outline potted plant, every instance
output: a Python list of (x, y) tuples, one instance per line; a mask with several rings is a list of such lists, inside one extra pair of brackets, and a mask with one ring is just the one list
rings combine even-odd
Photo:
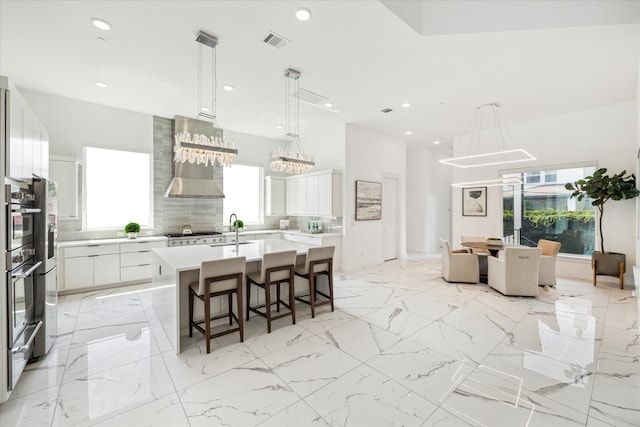
[(626, 170), (614, 175), (607, 175), (607, 168), (600, 168), (591, 175), (572, 183), (565, 183), (565, 189), (572, 191), (571, 198), (576, 197), (579, 202), (586, 197), (591, 198), (591, 204), (597, 208), (599, 215), (599, 245), (600, 251), (592, 251), (592, 265), (594, 276), (594, 286), (597, 274), (616, 276), (620, 278), (620, 286), (623, 287), (623, 275), (625, 271), (625, 254), (605, 251), (603, 233), (603, 217), (605, 204), (611, 200), (620, 200), (631, 199), (640, 195), (640, 191), (636, 187), (636, 179), (634, 174), (625, 175)]
[(243, 229), (244, 225), (243, 221), (241, 220), (235, 220), (232, 225), (233, 226), (233, 230), (237, 230), (241, 231)]
[(131, 239), (135, 239), (140, 231), (140, 226), (139, 224), (134, 222), (129, 222), (124, 228), (125, 233), (127, 233), (128, 237)]

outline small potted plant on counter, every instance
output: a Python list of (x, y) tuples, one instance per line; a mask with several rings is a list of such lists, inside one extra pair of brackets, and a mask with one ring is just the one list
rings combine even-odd
[(135, 239), (140, 231), (140, 226), (139, 224), (134, 222), (129, 222), (124, 228), (125, 233), (127, 233), (128, 238), (133, 239)]
[(242, 231), (244, 225), (243, 221), (238, 219), (239, 220), (235, 220), (232, 225), (234, 232), (235, 230)]
[(610, 200), (622, 200), (635, 198), (640, 195), (640, 191), (636, 187), (636, 179), (634, 174), (626, 175), (626, 169), (616, 175), (606, 175), (607, 168), (600, 168), (591, 175), (572, 183), (565, 183), (565, 189), (572, 191), (571, 198), (575, 197), (579, 201), (586, 197), (591, 198), (591, 204), (597, 208), (599, 215), (599, 243), (600, 251), (592, 251), (593, 286), (596, 286), (596, 275), (606, 275), (619, 277), (621, 290), (623, 287), (623, 275), (625, 271), (625, 253), (605, 252), (603, 234), (603, 223), (604, 205)]

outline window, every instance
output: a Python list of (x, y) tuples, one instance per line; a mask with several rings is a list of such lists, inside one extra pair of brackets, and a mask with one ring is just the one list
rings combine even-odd
[(152, 211), (151, 154), (90, 147), (84, 147), (84, 224), (84, 228), (89, 229), (117, 228), (122, 230), (128, 222), (137, 222), (143, 227), (148, 227), (152, 225)]
[[(512, 173), (504, 174), (503, 177), (519, 177), (525, 184), (504, 186), (502, 190), (503, 198), (503, 231), (506, 241), (529, 246), (536, 246), (539, 239), (557, 241), (561, 243), (560, 253), (588, 255), (594, 250), (595, 236), (595, 209), (591, 204), (591, 200), (586, 198), (579, 202), (574, 198), (570, 198), (571, 192), (564, 188), (565, 183), (575, 181), (591, 174), (596, 170), (594, 166), (581, 167), (532, 172)], [(541, 175), (545, 177), (544, 183), (539, 183)]]
[(225, 195), (223, 206), (223, 217), (225, 224), (232, 213), (236, 213), (237, 217), (246, 224), (263, 224), (263, 168), (254, 166), (242, 165), (237, 164), (230, 167), (223, 168), (223, 191)]

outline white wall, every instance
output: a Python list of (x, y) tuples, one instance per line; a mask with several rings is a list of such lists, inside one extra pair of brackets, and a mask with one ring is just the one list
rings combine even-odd
[(450, 157), (450, 153), (446, 153), (429, 148), (421, 144), (407, 144), (407, 223), (411, 230), (407, 234), (407, 252), (434, 253), (439, 252), (439, 238), (450, 240), (451, 228), (451, 193), (450, 186), (452, 173), (451, 168), (438, 161), (443, 158)]
[[(545, 169), (550, 166), (580, 162), (593, 161), (599, 167), (605, 167), (613, 174), (626, 169), (628, 173), (636, 170), (636, 157), (637, 119), (636, 100), (510, 126), (508, 127), (518, 147), (524, 148), (538, 159), (534, 161), (522, 163), (523, 167), (539, 167)], [(612, 202), (605, 208), (604, 226), (606, 250), (626, 253), (629, 265), (636, 259), (635, 234), (635, 201)], [(459, 241), (461, 235), (468, 234), (498, 235), (501, 231), (501, 204), (499, 187), (489, 187), (487, 217), (461, 217), (461, 189), (454, 189), (452, 196), (453, 241)], [(454, 182), (499, 178), (499, 168), (490, 166), (465, 170), (454, 169)], [(572, 276), (590, 278), (590, 265), (581, 263), (578, 271), (573, 271)], [(630, 267), (627, 273), (630, 279)]]
[(305, 153), (314, 155), (314, 159), (316, 163), (315, 170), (321, 170), (332, 169), (344, 171), (345, 167), (345, 123), (337, 121), (327, 121), (325, 126), (321, 132), (312, 134), (304, 134), (300, 136)]
[(402, 140), (391, 138), (357, 126), (347, 124), (346, 129), (346, 147), (344, 179), (344, 229), (342, 267), (345, 270), (361, 268), (365, 266), (382, 263), (382, 221), (355, 221), (355, 180), (364, 180), (382, 182), (385, 176), (393, 177), (398, 179), (398, 200), (399, 210), (397, 214), (398, 222), (398, 258), (406, 258), (406, 143)]

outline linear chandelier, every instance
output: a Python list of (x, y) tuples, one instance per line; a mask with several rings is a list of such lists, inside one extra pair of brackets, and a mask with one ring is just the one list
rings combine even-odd
[[(463, 168), (468, 168), (536, 160), (533, 156), (523, 149), (515, 148), (512, 137), (507, 128), (502, 121), (499, 111), (500, 105), (496, 102), (491, 102), (483, 105), (477, 106), (474, 117), (465, 131), (465, 133), (460, 140), (462, 145), (460, 152), (465, 152), (470, 154), (440, 160), (440, 162), (452, 166)], [(495, 151), (478, 153), (478, 142), (482, 129), (483, 114), (486, 107), (491, 109), (493, 120), (493, 125), (495, 132)]]
[(311, 172), (315, 165), (313, 155), (305, 154), (303, 150), (299, 135), (299, 82), (300, 72), (292, 69), (287, 69), (284, 74), (285, 80), (285, 136), (281, 145), (271, 152), (271, 170), (274, 171), (292, 174), (302, 174)]
[[(198, 117), (206, 120), (191, 120), (181, 117), (181, 129), (176, 125), (174, 152), (174, 161), (182, 163), (188, 162), (192, 164), (202, 164), (206, 166), (229, 166), (235, 163), (238, 152), (233, 142), (224, 138), (224, 132), (217, 123), (216, 108), (216, 100), (217, 96), (216, 87), (216, 47), (218, 43), (217, 38), (201, 31), (197, 34), (198, 50)], [(203, 76), (203, 46), (211, 47), (211, 62), (212, 66), (211, 81), (212, 92), (209, 107), (204, 107), (202, 98)], [(176, 116), (177, 123), (180, 116)]]
[(518, 185), (524, 183), (519, 178), (515, 177), (506, 177), (490, 180), (483, 180), (455, 183), (450, 184), (453, 187), (459, 187), (463, 188), (467, 187), (484, 186), (493, 186), (514, 185)]

